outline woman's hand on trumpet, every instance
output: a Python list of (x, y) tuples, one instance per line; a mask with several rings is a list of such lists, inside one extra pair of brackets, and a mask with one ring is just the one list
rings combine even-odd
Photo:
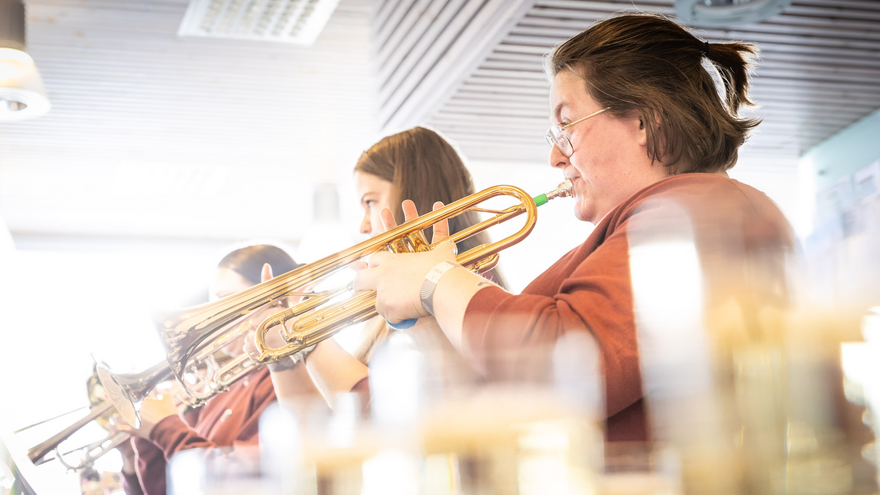
[[(391, 323), (395, 323), (408, 319), (430, 316), (421, 304), (420, 291), (426, 275), (439, 263), (446, 261), (456, 264), (455, 244), (451, 242), (442, 242), (429, 252), (397, 254), (383, 251), (372, 254), (367, 264), (362, 263), (352, 267), (358, 271), (354, 283), (355, 290), (377, 290), (376, 306), (378, 313)], [(445, 220), (434, 225), (432, 244), (448, 239), (448, 225)], [(406, 221), (414, 220), (419, 216), (413, 201), (405, 200), (402, 205)], [(390, 209), (381, 210), (380, 216), (385, 231), (397, 226)], [(439, 201), (433, 205), (435, 210), (443, 206)]]
[[(358, 271), (354, 283), (355, 290), (373, 290), (377, 292), (376, 306), (378, 313), (391, 323), (397, 323), (404, 320), (428, 316), (429, 314), (422, 304), (420, 293), (427, 274), (440, 263), (445, 261), (456, 265), (455, 245), (451, 242), (440, 242), (431, 252), (397, 254), (386, 252), (372, 254), (367, 265), (353, 266)], [(446, 271), (435, 287), (432, 298), (434, 315), (439, 325), (450, 341), (457, 349), (462, 350), (462, 326), (464, 314), (471, 299), (481, 289), (495, 284), (467, 270), (457, 268)], [(433, 244), (448, 238), (448, 224), (444, 221), (433, 226)], [(417, 218), (418, 214), (412, 201), (405, 201), (402, 206), (407, 221)], [(385, 209), (380, 214), (386, 230), (397, 226), (389, 209)], [(444, 205), (438, 202), (433, 205), (435, 210)]]

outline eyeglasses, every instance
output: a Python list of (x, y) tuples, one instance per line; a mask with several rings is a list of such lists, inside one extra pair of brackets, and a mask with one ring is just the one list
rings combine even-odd
[(566, 157), (570, 157), (573, 153), (573, 147), (569, 137), (564, 131), (576, 124), (607, 111), (610, 107), (600, 110), (578, 120), (561, 126), (558, 124), (551, 125), (547, 131), (545, 137), (548, 143), (551, 147), (556, 146)]

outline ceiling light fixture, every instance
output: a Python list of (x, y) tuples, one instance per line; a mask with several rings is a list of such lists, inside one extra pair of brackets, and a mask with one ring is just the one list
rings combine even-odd
[(677, 17), (687, 24), (692, 26), (721, 28), (740, 24), (757, 23), (780, 13), (791, 4), (791, 0), (675, 0), (675, 12)]
[(15, 121), (38, 117), (47, 113), (51, 107), (41, 77), (33, 60), (25, 51), (25, 8), (22, 0), (0, 0), (0, 121)]
[(191, 0), (178, 31), (179, 37), (198, 37), (271, 41), (307, 46), (312, 44), (320, 33), (338, 4), (339, 0)]

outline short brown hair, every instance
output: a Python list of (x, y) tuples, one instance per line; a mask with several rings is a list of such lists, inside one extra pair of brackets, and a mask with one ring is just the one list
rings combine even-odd
[(217, 264), (217, 268), (226, 268), (237, 273), (254, 285), (261, 283), (262, 268), (265, 263), (269, 263), (275, 276), (281, 275), (301, 266), (282, 248), (268, 244), (257, 244), (235, 249), (223, 257)]
[[(656, 14), (637, 13), (623, 15), (602, 21), (556, 47), (546, 60), (546, 71), (551, 78), (567, 69), (585, 80), (588, 94), (614, 115), (621, 116), (635, 110), (641, 114), (648, 133), (648, 152), (651, 158), (664, 164), (672, 174), (728, 170), (736, 164), (739, 148), (747, 138), (748, 132), (760, 123), (760, 119), (739, 119), (737, 113), (741, 105), (752, 105), (748, 95), (750, 61), (758, 56), (755, 45), (737, 42), (710, 44), (699, 39), (676, 23)], [(723, 86), (723, 98), (703, 63), (703, 57), (718, 70)]]

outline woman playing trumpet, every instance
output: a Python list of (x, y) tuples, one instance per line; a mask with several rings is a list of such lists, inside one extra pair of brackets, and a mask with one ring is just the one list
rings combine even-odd
[[(552, 124), (546, 136), (551, 148), (549, 165), (573, 183), (576, 218), (596, 225), (585, 243), (569, 252), (516, 296), (458, 266), (452, 246), (447, 243), (428, 253), (406, 254), (377, 253), (370, 258), (369, 267), (358, 274), (354, 288), (377, 290), (377, 311), (390, 322), (433, 316), (453, 344), (490, 380), (529, 380), (548, 372), (551, 345), (565, 333), (582, 332), (591, 335), (601, 349), (606, 383), (607, 440), (643, 440), (647, 439), (629, 265), (629, 228), (654, 214), (655, 206), (669, 200), (686, 213), (693, 224), (695, 245), (706, 263), (709, 250), (724, 257), (730, 284), (749, 288), (754, 300), (781, 301), (785, 299), (784, 280), (778, 268), (794, 242), (789, 226), (781, 212), (763, 193), (729, 178), (726, 171), (736, 164), (738, 149), (758, 120), (738, 118), (739, 106), (748, 104), (748, 58), (757, 52), (753, 46), (741, 43), (709, 44), (670, 20), (650, 14), (628, 14), (603, 21), (558, 46), (548, 58), (547, 70), (551, 83), (550, 113)], [(770, 257), (766, 274), (751, 273), (745, 262), (752, 255)], [(719, 92), (703, 63), (709, 63), (721, 73), (722, 88)], [(711, 298), (724, 296), (726, 284), (711, 286)], [(389, 210), (381, 212), (387, 226), (395, 223)], [(428, 286), (425, 277), (431, 272), (442, 274)]]

